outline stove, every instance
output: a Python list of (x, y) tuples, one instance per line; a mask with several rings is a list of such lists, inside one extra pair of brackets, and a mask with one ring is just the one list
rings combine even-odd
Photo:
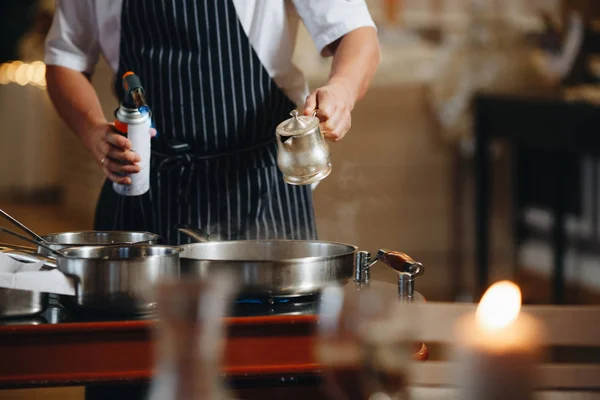
[[(282, 297), (262, 296), (247, 296), (234, 300), (229, 316), (235, 317), (285, 316), (316, 315), (320, 304), (321, 293), (307, 295)], [(36, 317), (7, 319), (0, 319), (0, 326), (13, 325), (29, 325), (52, 324), (83, 322), (98, 322), (148, 320), (156, 318), (156, 314), (152, 314), (117, 316), (104, 314), (87, 310), (83, 312), (65, 308), (59, 303), (57, 295), (50, 295), (50, 304), (44, 313)], [(393, 297), (397, 296), (397, 286), (391, 283), (371, 281), (368, 285), (374, 286), (379, 292), (387, 292), (388, 296)], [(356, 287), (354, 282), (350, 282), (346, 288)], [(419, 293), (415, 293), (415, 297), (421, 301), (422, 297)]]
[(287, 297), (255, 297), (239, 299), (233, 303), (231, 316), (264, 316), (275, 315), (279, 316), (284, 315), (309, 315), (318, 313), (320, 294), (312, 294), (310, 295)]
[[(320, 294), (307, 295), (290, 297), (249, 297), (237, 299), (233, 304), (229, 316), (238, 317), (272, 316), (293, 315), (312, 315), (318, 313)], [(4, 319), (0, 321), (0, 326), (17, 325), (29, 325), (52, 324), (82, 322), (102, 322), (136, 320), (149, 320), (157, 318), (155, 313), (117, 316), (88, 310), (84, 311), (79, 311), (63, 307), (56, 296), (50, 296), (49, 306), (41, 315), (33, 317)]]

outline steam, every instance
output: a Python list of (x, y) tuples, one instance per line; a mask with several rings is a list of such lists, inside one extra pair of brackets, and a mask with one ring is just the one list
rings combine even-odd
[(336, 209), (336, 216), (338, 220), (337, 226), (339, 226), (339, 231), (345, 233), (344, 241), (352, 243), (359, 243), (360, 239), (360, 230), (358, 222), (358, 218), (362, 205), (360, 200), (351, 200), (338, 205)]
[[(393, 199), (388, 188), (376, 186), (381, 183), (373, 180), (373, 172), (365, 170), (364, 165), (348, 160), (340, 160), (334, 165), (334, 169), (330, 179), (336, 182), (325, 182), (317, 190), (325, 190), (324, 185), (335, 185), (335, 189), (326, 197), (320, 197), (317, 206), (317, 222), (319, 226), (323, 227), (328, 240), (345, 242), (357, 245), (361, 243), (361, 233), (364, 229), (365, 219), (364, 214), (370, 210), (389, 209), (392, 205)], [(403, 174), (385, 185), (401, 185), (405, 175)], [(328, 231), (327, 227), (335, 227), (335, 230)], [(316, 191), (314, 196), (319, 196)], [(378, 221), (372, 221), (374, 225)]]

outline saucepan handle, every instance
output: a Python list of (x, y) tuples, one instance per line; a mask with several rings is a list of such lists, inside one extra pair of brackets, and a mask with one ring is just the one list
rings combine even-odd
[(23, 252), (30, 253), (34, 254), (37, 253), (37, 248), (26, 246), (11, 244), (4, 243), (0, 243), (0, 252), (5, 252), (18, 250)]
[(200, 243), (204, 243), (209, 241), (207, 236), (205, 235), (196, 228), (181, 225), (177, 227), (178, 231), (189, 237), (194, 240)]
[(356, 264), (355, 281), (362, 283), (367, 283), (370, 278), (370, 268), (379, 261), (383, 262), (398, 274), (398, 292), (401, 300), (412, 300), (414, 293), (414, 281), (416, 277), (421, 276), (424, 272), (424, 268), (422, 264), (416, 261), (406, 254), (401, 252), (384, 249), (380, 249), (375, 258), (371, 261), (370, 253), (362, 251), (357, 252)]
[(414, 296), (414, 281), (416, 277), (421, 276), (424, 272), (424, 268), (422, 264), (416, 261), (406, 254), (401, 252), (380, 249), (377, 255), (377, 259), (381, 261), (397, 272), (398, 276), (398, 290), (399, 298), (404, 301), (411, 301)]
[(377, 255), (377, 260), (381, 261), (399, 273), (406, 274), (410, 274), (414, 278), (420, 276), (424, 273), (424, 268), (422, 264), (416, 261), (406, 254), (401, 252), (384, 249), (380, 249)]

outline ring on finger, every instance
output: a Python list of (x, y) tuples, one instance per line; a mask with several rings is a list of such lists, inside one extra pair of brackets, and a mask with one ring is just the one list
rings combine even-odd
[(102, 166), (103, 164), (104, 166), (104, 163), (106, 159), (106, 157), (103, 157), (100, 162)]

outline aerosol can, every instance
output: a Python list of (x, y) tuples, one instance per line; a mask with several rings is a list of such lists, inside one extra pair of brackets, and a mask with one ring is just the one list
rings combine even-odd
[(140, 162), (138, 163), (140, 170), (138, 173), (126, 174), (131, 180), (131, 185), (126, 185), (113, 183), (113, 188), (118, 194), (126, 196), (138, 196), (147, 192), (150, 188), (150, 173), (151, 139), (150, 133), (151, 123), (151, 112), (146, 102), (142, 85), (138, 76), (130, 71), (123, 74), (122, 81), (125, 92), (125, 97), (120, 106), (115, 112), (115, 119), (114, 124), (117, 131), (128, 138), (131, 143), (131, 150), (140, 156)]

